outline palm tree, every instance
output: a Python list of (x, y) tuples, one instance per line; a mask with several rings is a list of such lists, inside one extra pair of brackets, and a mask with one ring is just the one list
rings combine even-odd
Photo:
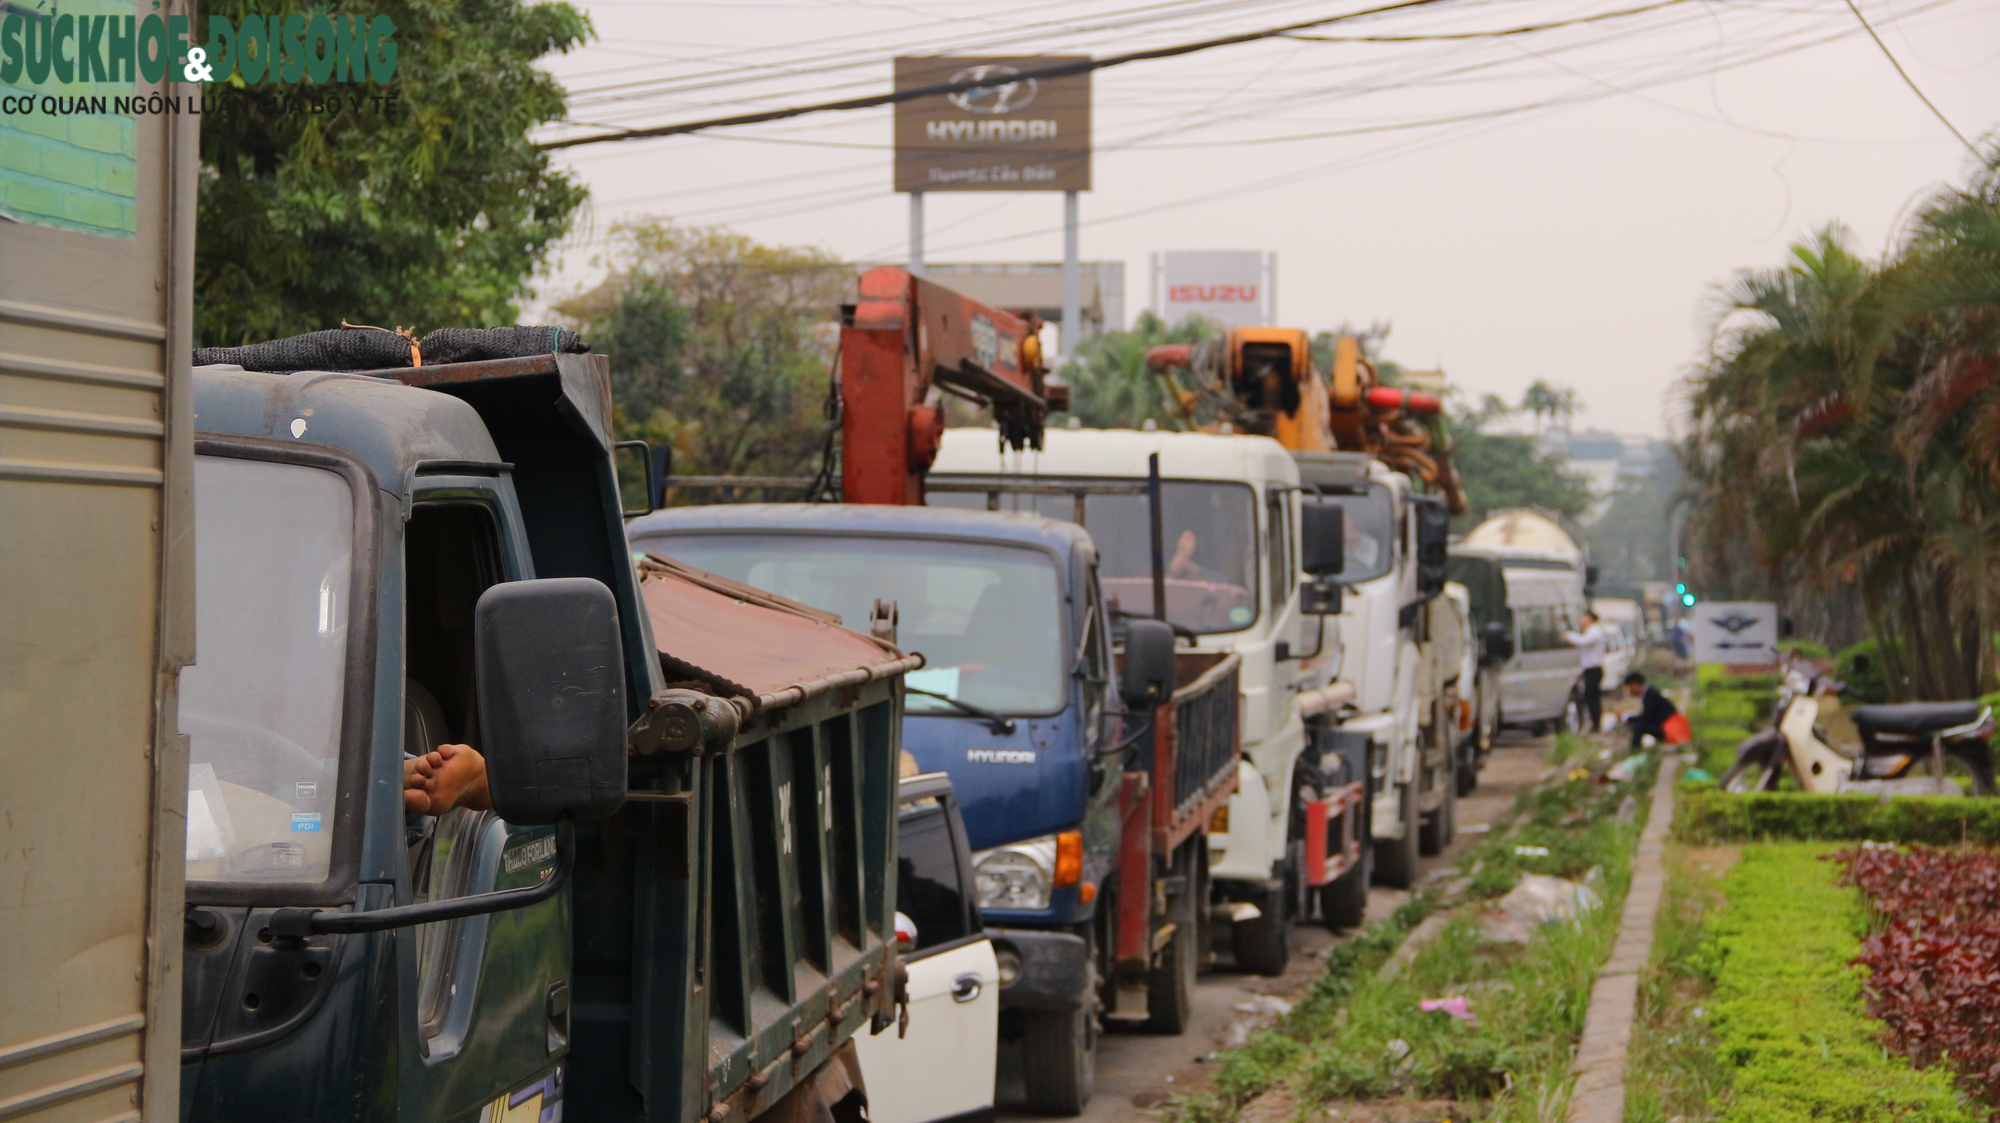
[(1711, 351), (1688, 385), (1693, 424), (1682, 453), (1700, 505), (1694, 525), (1697, 556), (1711, 584), (1785, 600), (1796, 613), (1828, 599), (1855, 598), (1885, 660), (1891, 686), (1908, 697), (1962, 697), (1994, 688), (1994, 628), (2000, 624), (2000, 197), (2000, 165), (1990, 165), (1966, 187), (1941, 191), (1918, 212), (1903, 246), (1884, 263), (1870, 263), (1854, 251), (1850, 233), (1833, 223), (1794, 246), (1784, 267), (1740, 272), (1719, 294)]

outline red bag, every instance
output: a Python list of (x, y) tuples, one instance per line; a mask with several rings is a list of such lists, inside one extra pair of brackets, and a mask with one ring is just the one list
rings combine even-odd
[(1685, 744), (1691, 740), (1691, 728), (1688, 720), (1685, 715), (1677, 712), (1668, 718), (1663, 724), (1663, 730), (1668, 744)]

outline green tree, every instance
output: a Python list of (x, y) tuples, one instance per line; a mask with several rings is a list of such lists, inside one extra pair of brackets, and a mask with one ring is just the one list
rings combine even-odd
[(824, 411), (835, 347), (839, 304), (854, 278), (853, 268), (816, 249), (769, 246), (721, 228), (679, 227), (657, 218), (614, 226), (611, 275), (599, 286), (556, 307), (610, 358), (619, 434), (671, 445), (677, 466), (692, 474), (799, 475), (817, 470), (830, 422)]
[[(196, 332), (200, 345), (229, 345), (355, 323), (428, 328), (512, 323), (529, 279), (567, 228), (586, 191), (530, 145), (530, 130), (566, 115), (564, 90), (535, 61), (578, 44), (590, 33), (587, 19), (566, 3), (513, 0), (354, 0), (339, 9), (364, 21), (383, 13), (395, 21), (399, 60), (392, 83), (251, 89), (397, 98), (385, 113), (370, 105), (333, 115), (262, 110), (253, 98), (203, 118), (196, 271)], [(201, 13), (237, 20), (253, 11), (276, 19), (307, 9), (295, 0), (218, 0)]]
[[(1167, 429), (1185, 427), (1181, 411), (1169, 398), (1165, 382), (1145, 366), (1146, 349), (1157, 345), (1202, 342), (1218, 334), (1212, 323), (1192, 315), (1171, 326), (1150, 311), (1141, 312), (1132, 329), (1108, 331), (1079, 345), (1075, 355), (1063, 364), (1058, 373), (1072, 388), (1071, 413), (1088, 426), (1098, 428), (1138, 428), (1148, 419)], [(1198, 422), (1210, 419), (1197, 413)]]
[(1587, 478), (1568, 469), (1564, 456), (1539, 450), (1535, 439), (1525, 435), (1490, 431), (1490, 427), (1518, 412), (1496, 396), (1487, 393), (1477, 406), (1457, 408), (1446, 420), (1446, 433), (1453, 449), (1453, 462), (1466, 492), (1468, 508), (1453, 521), (1459, 530), (1471, 529), (1493, 512), (1513, 507), (1533, 507), (1558, 515), (1574, 533), (1576, 521), (1594, 501)]
[(1526, 390), (1519, 409), (1533, 416), (1543, 431), (1558, 424), (1567, 425), (1580, 407), (1580, 401), (1576, 392), (1571, 388), (1554, 386), (1543, 380), (1537, 380)]

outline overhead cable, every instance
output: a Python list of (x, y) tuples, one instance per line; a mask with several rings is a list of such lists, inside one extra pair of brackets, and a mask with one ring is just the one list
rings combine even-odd
[[(786, 119), (813, 113), (858, 110), (923, 98), (965, 92), (991, 84), (991, 79), (967, 78), (862, 97), (677, 124), (537, 143), (537, 149), (554, 150), (599, 143), (620, 142), (688, 134), (713, 129)], [(1082, 74), (1134, 62), (1164, 59), (1219, 48), (1281, 37), (1287, 33), (1390, 12), (1437, 5), (1450, 0), (1401, 0), (1374, 8), (1277, 27), (1094, 59), (1084, 59), (1023, 69), (1011, 78), (1015, 81), (1051, 79)]]
[(1845, 0), (1847, 6), (1905, 83), (1926, 107), (1966, 148), (1974, 157), (1983, 161), (1986, 157), (1938, 108), (1923, 92), (1905, 70), (1852, 0)]

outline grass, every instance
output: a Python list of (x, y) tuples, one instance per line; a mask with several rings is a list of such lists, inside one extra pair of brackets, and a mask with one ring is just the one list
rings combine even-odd
[[(1223, 1056), (1214, 1092), (1175, 1100), (1170, 1113), (1182, 1123), (1233, 1123), (1249, 1102), (1268, 1089), (1283, 1089), (1303, 1119), (1316, 1107), (1338, 1101), (1406, 1097), (1453, 1100), (1492, 1123), (1561, 1120), (1568, 1096), (1568, 1069), (1598, 968), (1614, 940), (1645, 803), (1634, 799), (1630, 814), (1619, 814), (1628, 797), (1648, 790), (1656, 765), (1649, 761), (1629, 784), (1598, 783), (1608, 762), (1596, 758), (1583, 738), (1562, 737), (1550, 757), (1577, 763), (1550, 784), (1522, 793), (1508, 819), (1467, 854), (1460, 872), (1470, 874), (1465, 897), (1475, 903), (1502, 895), (1527, 872), (1592, 881), (1604, 903), (1572, 924), (1545, 924), (1527, 945), (1495, 944), (1480, 936), (1473, 907), (1451, 920), (1400, 972), (1385, 980), (1378, 969), (1436, 902), (1420, 896), (1393, 918), (1333, 948), (1327, 973), (1286, 1020)], [(1478, 1024), (1419, 1009), (1422, 999), (1464, 997)], [(1547, 856), (1514, 854), (1516, 846), (1545, 846)]]
[(1652, 961), (1642, 978), (1627, 1071), (1626, 1123), (1715, 1123), (1717, 1099), (1729, 1083), (1716, 1059), (1714, 1037), (1705, 1018), (1714, 988), (1702, 956), (1702, 928), (1707, 915), (1724, 904), (1723, 877), (1739, 856), (1737, 848), (1669, 844), (1664, 855), (1666, 890), (1655, 929)]
[(1837, 870), (1821, 859), (1826, 843), (1750, 844), (1724, 876), (1727, 851), (1677, 849), (1651, 967), (1645, 979), (1625, 1116), (1634, 1123), (1771, 1123), (1896, 1120), (1906, 1123), (1971, 1123), (1980, 1116), (1964, 1107), (1946, 1072), (1917, 1070), (1881, 1045), (1882, 1025), (1867, 1016), (1853, 959), (1869, 919), (1857, 894), (1836, 884)]

